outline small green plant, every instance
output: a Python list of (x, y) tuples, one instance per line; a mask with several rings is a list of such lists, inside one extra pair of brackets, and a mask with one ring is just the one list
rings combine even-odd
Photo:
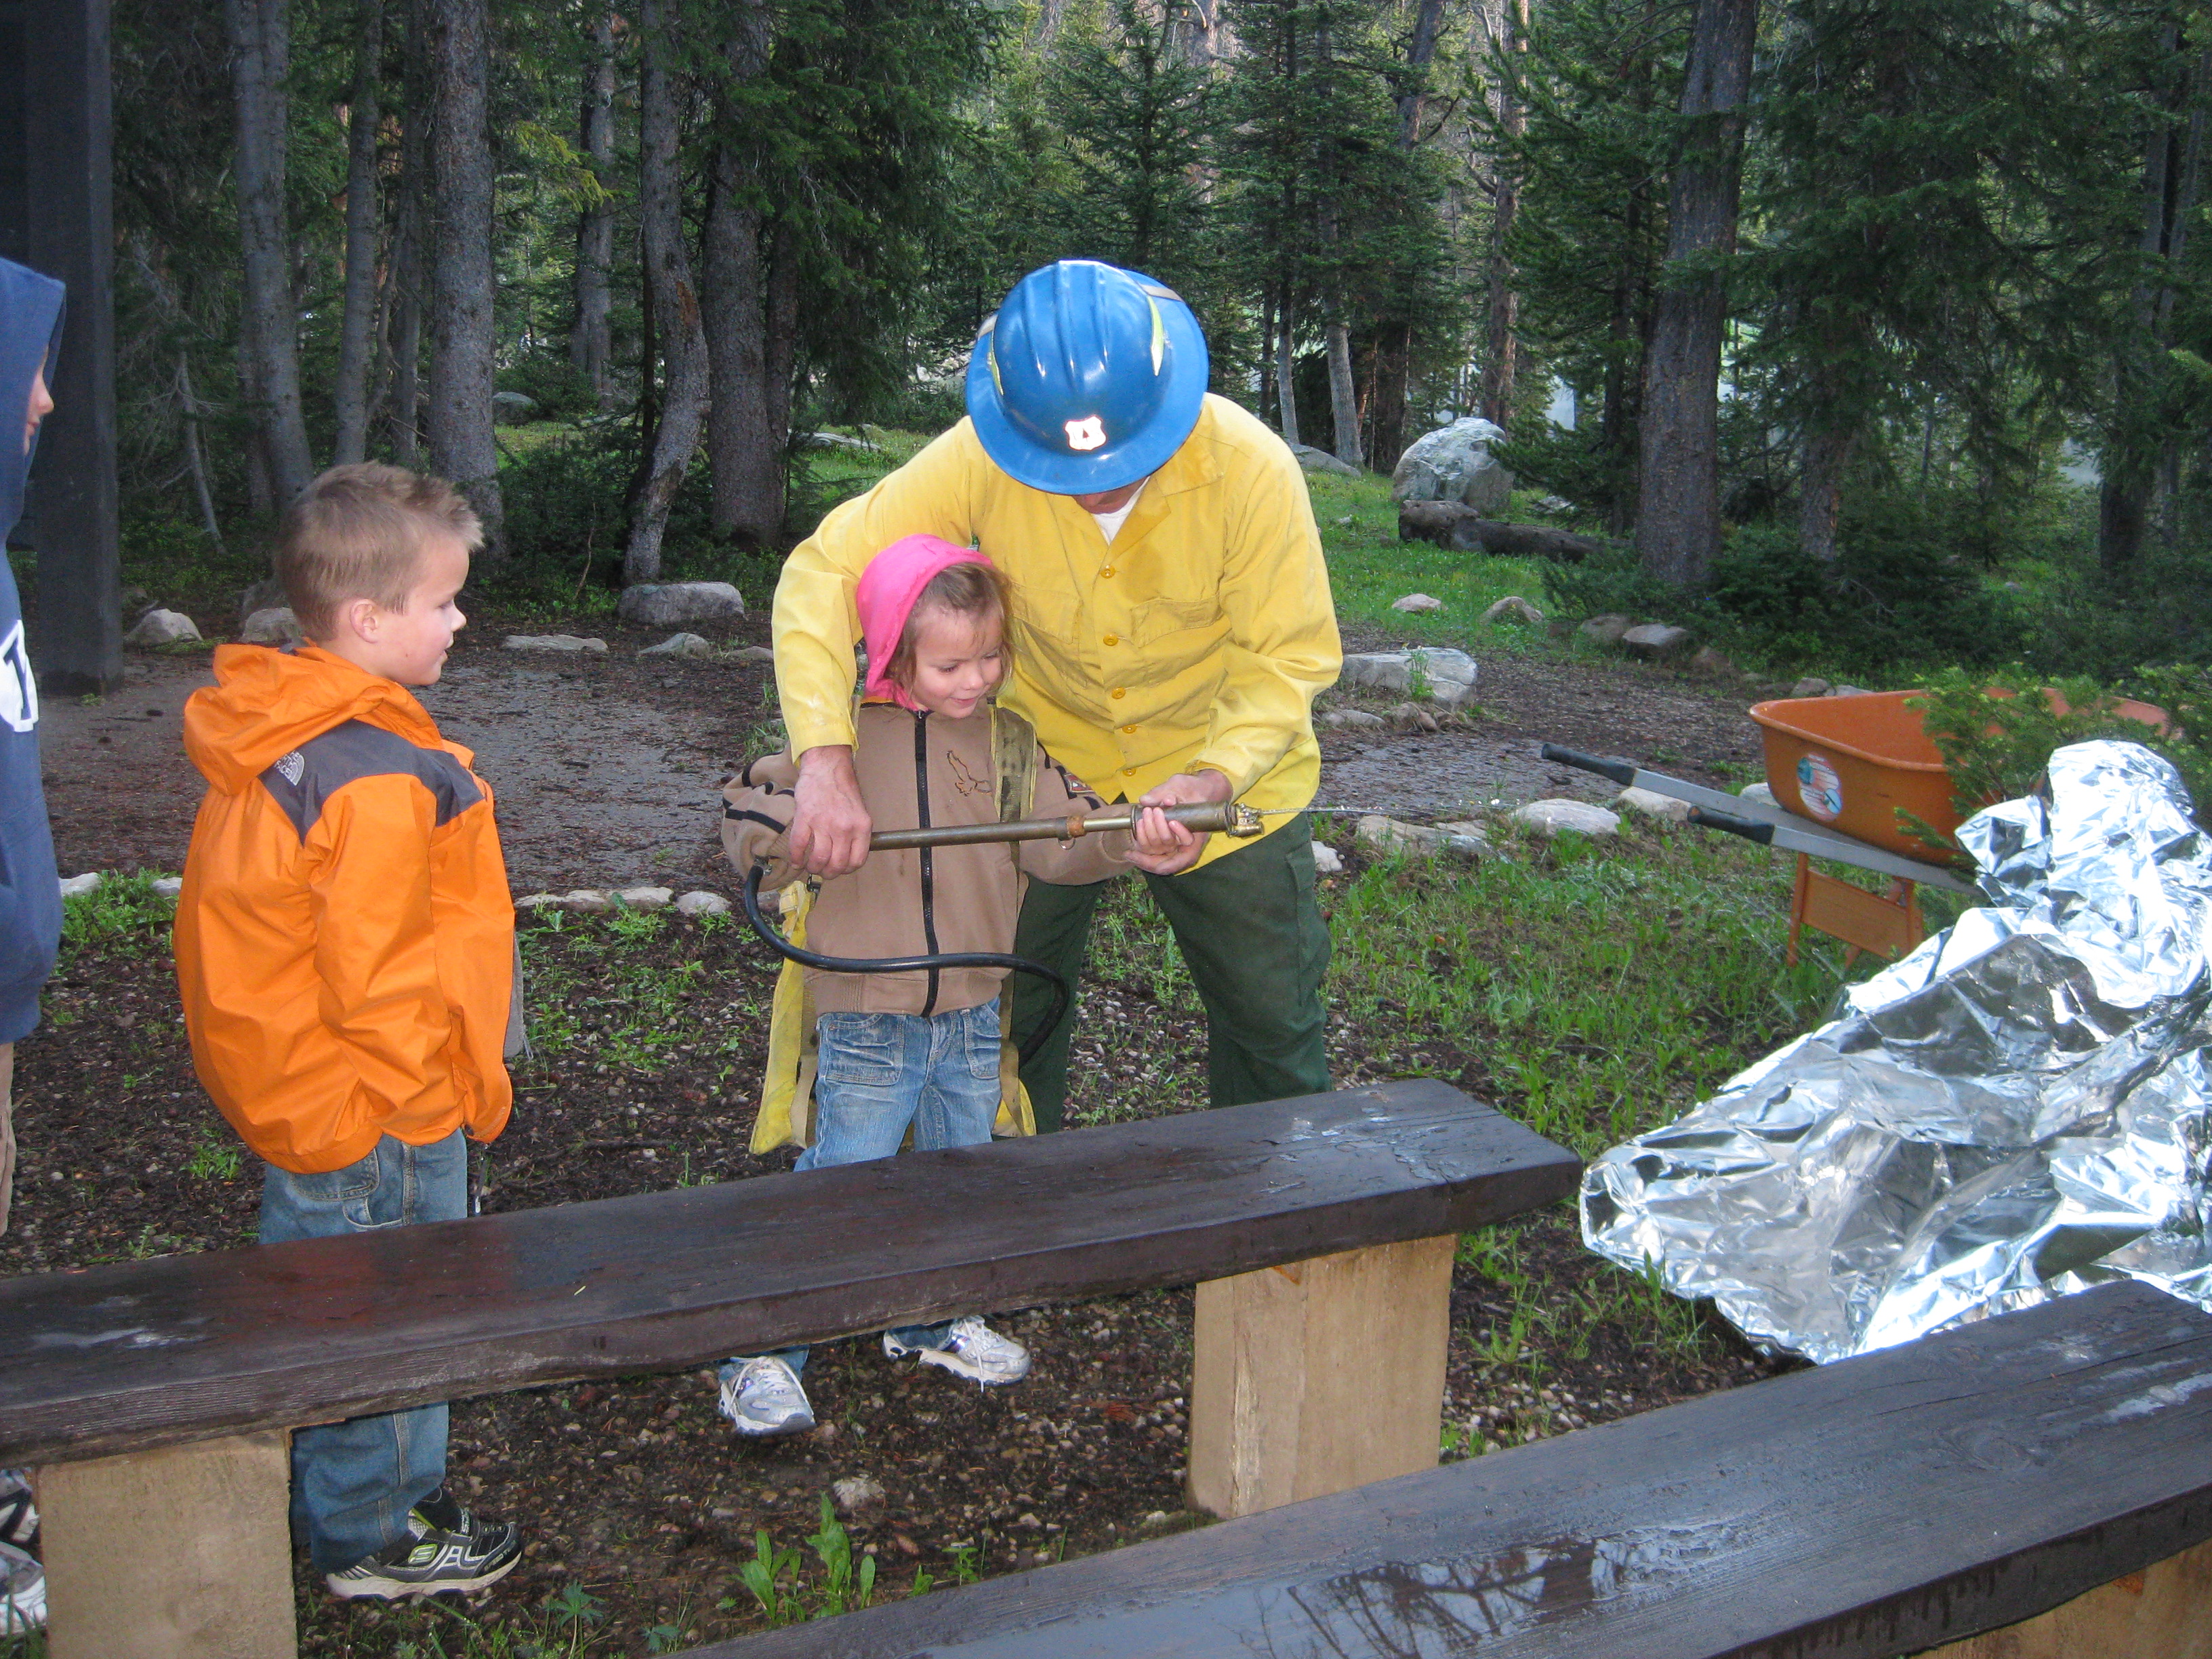
[(1409, 700), (1418, 704), (1430, 700), (1433, 689), (1425, 653), (1416, 650), (1408, 658), (1407, 696)]
[(239, 1146), (228, 1134), (205, 1124), (198, 1131), (192, 1152), (185, 1165), (187, 1174), (196, 1178), (228, 1182), (237, 1179), (242, 1170), (242, 1156)]
[(807, 1539), (823, 1567), (823, 1578), (817, 1592), (818, 1605), (812, 1616), (819, 1618), (867, 1607), (872, 1601), (877, 1565), (874, 1557), (862, 1554), (856, 1559), (848, 1534), (836, 1517), (830, 1498), (821, 1498), (819, 1530)]
[[(758, 1603), (769, 1626), (775, 1628), (801, 1621), (804, 1616), (796, 1595), (785, 1594), (784, 1580), (795, 1577), (800, 1558), (797, 1548), (775, 1546), (767, 1528), (757, 1530), (755, 1558), (739, 1564), (739, 1578)], [(726, 1601), (721, 1606), (730, 1611), (735, 1604)]]
[[(2172, 721), (2162, 734), (2123, 710), (2121, 696), (2086, 679), (2051, 679), (2021, 666), (1988, 672), (1953, 669), (1931, 678), (1924, 694), (1910, 701), (1949, 770), (1954, 806), (1963, 818), (1992, 802), (2020, 798), (2033, 790), (2056, 748), (2100, 738), (2142, 743), (2174, 763), (2203, 815), (2212, 811), (2212, 752), (2199, 746), (2191, 721), (2212, 721), (2212, 679), (2201, 670), (2177, 667), (2142, 671), (2145, 687), (2163, 702)], [(1899, 811), (1901, 827), (1933, 846), (1954, 851), (1956, 842), (1911, 814)]]

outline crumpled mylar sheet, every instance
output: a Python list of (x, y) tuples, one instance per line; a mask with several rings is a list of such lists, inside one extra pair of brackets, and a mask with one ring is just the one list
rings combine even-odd
[(1586, 1170), (1581, 1203), (1585, 1242), (1632, 1270), (1653, 1261), (1671, 1291), (1714, 1299), (1722, 1312), (1760, 1346), (1829, 1362), (2126, 1275), (2212, 1309), (2208, 1152), (2212, 1150), (2212, 855), (2176, 769), (2142, 745), (2100, 740), (2057, 750), (2050, 759), (2047, 793), (1984, 810), (1959, 830), (1989, 902), (1842, 998), (1840, 1017), (1751, 1067), (1676, 1122), (1608, 1151)]

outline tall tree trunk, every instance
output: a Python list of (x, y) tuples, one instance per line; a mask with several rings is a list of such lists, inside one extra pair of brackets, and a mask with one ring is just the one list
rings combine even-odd
[(240, 210), (244, 295), (240, 337), (245, 388), (256, 410), (258, 443), (275, 507), (286, 506), (309, 482), (313, 465), (304, 426), (296, 345), (298, 310), (292, 289), (286, 184), (289, 52), (288, 0), (226, 0), (225, 15), (230, 39), (237, 143), (236, 191)]
[(613, 253), (614, 208), (605, 189), (611, 180), (613, 154), (613, 99), (615, 85), (615, 46), (612, 13), (602, 7), (592, 22), (593, 56), (586, 70), (580, 121), (580, 149), (602, 192), (579, 216), (574, 280), (575, 316), (570, 339), (571, 364), (590, 386), (596, 405), (604, 411), (611, 403), (610, 271)]
[(660, 572), (662, 540), (671, 507), (697, 447), (708, 392), (707, 355), (698, 303), (684, 240), (678, 153), (678, 86), (674, 69), (673, 19), (668, 0), (640, 0), (638, 16), (642, 44), (640, 104), (640, 215), (647, 285), (650, 288), (665, 366), (664, 391), (646, 472), (631, 495), (624, 584), (654, 581)]
[(1328, 363), (1334, 430), (1334, 453), (1338, 459), (1353, 467), (1364, 467), (1355, 380), (1347, 323), (1339, 320), (1328, 322), (1326, 331)]
[(1295, 447), (1301, 443), (1295, 388), (1295, 358), (1293, 339), (1293, 309), (1290, 289), (1285, 289), (1279, 311), (1279, 332), (1275, 343), (1275, 369), (1280, 411), (1280, 431), (1286, 443)]
[(1809, 556), (1826, 563), (1838, 556), (1842, 487), (1846, 471), (1858, 444), (1857, 432), (1816, 426), (1808, 430), (1802, 443), (1800, 483), (1799, 529), (1801, 549)]
[(425, 284), (429, 110), (423, 0), (406, 0), (399, 179), (395, 204), (391, 271), (387, 279), (389, 345), (383, 406), (387, 434), (396, 460), (410, 470), (420, 465), (420, 364)]
[(431, 348), (427, 431), (429, 465), (464, 489), (484, 524), (486, 559), (496, 564), (504, 556), (503, 520), (494, 424), (495, 317), (492, 247), (494, 179), (488, 121), (489, 40), (486, 0), (439, 0), (426, 11), (431, 100), (432, 203), (436, 210), (432, 264)]
[(336, 426), (334, 459), (340, 465), (359, 462), (365, 455), (372, 327), (376, 305), (376, 263), (378, 228), (377, 170), (380, 116), (377, 99), (382, 69), (383, 0), (361, 0), (357, 16), (356, 57), (349, 111), (343, 301), (334, 390)]
[[(1411, 316), (1386, 318), (1380, 329), (1376, 345), (1370, 411), (1372, 438), (1369, 456), (1376, 471), (1392, 471), (1403, 450), (1414, 322)], [(1397, 146), (1409, 155), (1419, 144), (1428, 82), (1427, 73), (1435, 52), (1444, 0), (1420, 0), (1406, 50), (1403, 73), (1396, 101), (1398, 118)]]
[(2142, 216), (2136, 246), (2141, 268), (2132, 296), (2133, 327), (2116, 350), (2114, 416), (2101, 458), (2099, 543), (2100, 566), (2111, 576), (2130, 570), (2138, 558), (2156, 484), (2160, 444), (2151, 432), (2171, 339), (2176, 278), (2200, 190), (2206, 82), (2212, 80), (2212, 52), (2201, 53), (2193, 65), (2182, 55), (2186, 46), (2179, 23), (2168, 23), (2161, 41), (2167, 72), (2154, 92), (2164, 118), (2155, 121), (2147, 140), (2142, 175)]
[(761, 206), (763, 194), (751, 170), (732, 91), (766, 69), (771, 44), (771, 22), (766, 4), (751, 0), (737, 9), (723, 55), (727, 83), (716, 93), (718, 139), (713, 154), (702, 270), (703, 332), (709, 368), (710, 398), (707, 441), (713, 486), (712, 523), (718, 535), (767, 546), (781, 529), (783, 514), (783, 459), (789, 434), (775, 420), (775, 380), (770, 362), (769, 315), (776, 228)]
[(1682, 262), (1732, 253), (1735, 240), (1744, 118), (1758, 15), (1758, 0), (1697, 0), (1680, 109), (1688, 130), (1674, 166), (1666, 263), (1675, 270), (1658, 294), (1646, 363), (1641, 423), (1638, 538), (1643, 567), (1664, 580), (1687, 586), (1703, 580), (1718, 549), (1720, 524), (1717, 479), (1717, 386), (1725, 323), (1726, 277), (1717, 268), (1689, 277), (1679, 274)]
[[(1480, 414), (1502, 428), (1510, 427), (1517, 377), (1517, 297), (1510, 252), (1510, 240), (1518, 208), (1519, 179), (1510, 152), (1494, 159), (1487, 272), (1486, 350)], [(1504, 70), (1494, 93), (1498, 123), (1510, 147), (1526, 130), (1525, 107), (1520, 94), (1519, 57), (1525, 52), (1528, 29), (1528, 0), (1503, 0), (1497, 11), (1496, 36)]]

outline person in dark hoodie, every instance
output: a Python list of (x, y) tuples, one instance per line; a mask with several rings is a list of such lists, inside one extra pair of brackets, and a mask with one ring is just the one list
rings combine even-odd
[[(14, 1045), (37, 1026), (40, 991), (52, 971), (58, 944), (61, 915), (57, 870), (40, 778), (38, 693), (26, 643), (21, 603), (11, 568), (0, 560), (0, 1232), (8, 1225), (15, 1153), (11, 1110)], [(58, 281), (0, 259), (0, 410), (23, 412), (21, 441), (0, 437), (0, 538), (12, 532), (21, 513), (37, 430), (52, 405), (46, 375), (60, 339), (64, 288)]]
[[(19, 595), (8, 561), (0, 557), (0, 1233), (8, 1224), (15, 1154), (12, 1114), (13, 1045), (33, 1030), (40, 1018), (39, 994), (54, 964), (62, 921), (58, 875), (41, 783), (37, 688), (27, 647)], [(46, 378), (60, 341), (64, 291), (63, 283), (11, 262), (0, 260), (0, 522), (2, 543), (21, 517), (37, 430), (53, 406)], [(33, 1554), (37, 1518), (28, 1484), (20, 1471), (0, 1470), (0, 1632), (44, 1624), (44, 1575)], [(11, 430), (15, 410), (24, 421), (20, 443)]]

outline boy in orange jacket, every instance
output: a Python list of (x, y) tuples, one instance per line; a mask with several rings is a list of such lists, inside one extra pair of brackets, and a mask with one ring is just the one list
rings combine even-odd
[[(216, 686), (194, 693), (185, 711), (185, 746), (209, 782), (187, 857), (174, 936), (180, 991), (198, 1075), (227, 1119), (265, 1164), (259, 1232), (264, 1244), (466, 1216), (468, 1138), (489, 1141), (508, 1118), (514, 917), (488, 787), (404, 687), (435, 684), (463, 617), (454, 602), (482, 534), (477, 516), (446, 482), (371, 464), (335, 467), (315, 480), (284, 516), (275, 566), (309, 644), (293, 651), (227, 645), (214, 656)], [(512, 1570), (521, 1551), (514, 1527), (477, 1519), (444, 1492), (447, 1407), (441, 1404), (300, 1430), (293, 1437), (293, 1516), (334, 1595), (392, 1598), (484, 1588)]]

